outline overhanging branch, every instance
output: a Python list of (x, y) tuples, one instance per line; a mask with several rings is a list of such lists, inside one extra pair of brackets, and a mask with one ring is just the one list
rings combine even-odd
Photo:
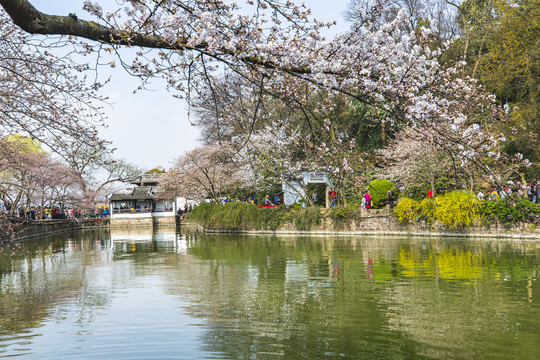
[(223, 48), (217, 53), (208, 49), (208, 44), (204, 42), (195, 45), (189, 44), (189, 39), (182, 37), (177, 38), (174, 44), (157, 35), (125, 31), (102, 25), (93, 21), (83, 20), (72, 14), (66, 16), (46, 14), (38, 10), (27, 0), (0, 0), (0, 5), (4, 8), (15, 24), (25, 31), (32, 34), (55, 35), (71, 35), (113, 45), (134, 46), (149, 48), (176, 50), (195, 50), (218, 59), (220, 55), (226, 55), (234, 57), (240, 61), (270, 69), (278, 69), (297, 74), (311, 74), (311, 69), (303, 67), (295, 67), (283, 68), (274, 62), (262, 59), (256, 56), (250, 55), (243, 56), (234, 50)]

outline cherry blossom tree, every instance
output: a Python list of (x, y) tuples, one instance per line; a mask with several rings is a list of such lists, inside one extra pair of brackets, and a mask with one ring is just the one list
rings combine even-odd
[(3, 202), (11, 204), (12, 214), (20, 204), (25, 207), (51, 205), (60, 203), (72, 203), (76, 200), (80, 184), (74, 172), (62, 162), (53, 158), (50, 154), (44, 151), (34, 142), (21, 141), (21, 138), (5, 138), (0, 141), (0, 175), (1, 179), (0, 190)]
[[(486, 125), (503, 115), (491, 95), (485, 93), (475, 80), (461, 75), (462, 61), (443, 67), (438, 60), (445, 48), (439, 41), (434, 24), (406, 29), (411, 20), (406, 11), (397, 11), (390, 22), (377, 22), (384, 10), (384, 2), (375, 2), (359, 21), (352, 24), (350, 31), (327, 41), (321, 34), (321, 29), (329, 25), (312, 18), (308, 9), (288, 1), (284, 3), (272, 0), (247, 0), (241, 3), (210, 0), (194, 1), (126, 0), (122, 9), (105, 12), (98, 3), (86, 1), (84, 7), (97, 22), (85, 20), (73, 14), (65, 16), (45, 14), (35, 9), (28, 0), (0, 0), (1, 4), (16, 25), (33, 34), (78, 36), (93, 42), (87, 43), (68, 37), (82, 52), (107, 51), (119, 55), (122, 47), (136, 47), (141, 49), (130, 63), (119, 57), (121, 65), (142, 79), (143, 83), (154, 77), (164, 77), (170, 89), (191, 102), (193, 94), (202, 93), (204, 88), (216, 89), (220, 78), (225, 73), (233, 73), (253, 88), (251, 102), (257, 115), (259, 100), (264, 96), (271, 96), (305, 110), (306, 94), (324, 91), (330, 101), (342, 96), (357, 100), (372, 109), (383, 111), (387, 116), (381, 120), (420, 132), (429, 138), (432, 132), (454, 146), (448, 147), (459, 162), (489, 171), (484, 156), (487, 150), (497, 156), (502, 138), (492, 134)], [(344, 143), (339, 132), (332, 131), (332, 121), (318, 115), (317, 127), (335, 135), (331, 142), (320, 141), (315, 146), (320, 148), (319, 155), (340, 153), (335, 147)]]
[(202, 200), (209, 198), (217, 202), (223, 195), (249, 183), (253, 178), (253, 174), (245, 160), (235, 152), (233, 147), (229, 144), (222, 143), (199, 147), (187, 152), (176, 160), (173, 166), (164, 176), (160, 185), (162, 197), (181, 196)]
[(75, 139), (95, 147), (101, 147), (104, 142), (97, 137), (98, 127), (102, 125), (103, 117), (97, 104), (103, 100), (95, 93), (96, 88), (86, 86), (84, 78), (77, 75), (77, 71), (83, 71), (86, 67), (82, 65), (76, 65), (67, 57), (54, 56), (47, 41), (38, 41), (14, 26), (3, 10), (0, 15), (0, 78), (2, 85), (0, 92), (0, 136), (18, 133), (30, 136), (53, 149), (60, 147), (58, 143), (67, 139)]
[(448, 155), (443, 152), (433, 141), (423, 138), (411, 130), (407, 130), (400, 133), (386, 148), (378, 151), (382, 158), (383, 175), (395, 182), (402, 185), (406, 188), (417, 187), (428, 184), (434, 194), (436, 192), (435, 183), (439, 175), (451, 172), (451, 161)]
[[(482, 134), (477, 138), (478, 143), (475, 147), (478, 151), (474, 155), (482, 158), (482, 162), (467, 161), (466, 157), (456, 157), (463, 149), (460, 143), (440, 134), (432, 129), (426, 129), (419, 131), (408, 129), (398, 134), (396, 138), (385, 148), (378, 152), (382, 159), (382, 175), (407, 187), (419, 187), (428, 184), (435, 194), (435, 182), (440, 176), (449, 177), (456, 186), (464, 190), (475, 191), (477, 185), (486, 182), (504, 182), (517, 172), (520, 167), (531, 165), (520, 154), (512, 156), (497, 154), (490, 151), (495, 147), (487, 142)], [(476, 133), (481, 133), (479, 125)], [(467, 155), (472, 158), (473, 154)]]
[(77, 178), (80, 185), (81, 197), (85, 199), (83, 203), (92, 204), (105, 200), (105, 196), (113, 190), (113, 186), (119, 183), (125, 182), (129, 182), (139, 176), (143, 171), (133, 164), (124, 159), (118, 159), (113, 156), (114, 149), (112, 149), (106, 144), (100, 147), (92, 146), (78, 139), (63, 139), (60, 144), (62, 145), (57, 152), (62, 158), (66, 165), (71, 169)]

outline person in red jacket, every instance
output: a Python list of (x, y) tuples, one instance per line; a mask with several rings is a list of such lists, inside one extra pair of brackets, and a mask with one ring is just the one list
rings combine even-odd
[(335, 207), (336, 202), (337, 194), (335, 190), (336, 189), (331, 189), (333, 190), (329, 191), (329, 195), (331, 200), (331, 206), (334, 207)]

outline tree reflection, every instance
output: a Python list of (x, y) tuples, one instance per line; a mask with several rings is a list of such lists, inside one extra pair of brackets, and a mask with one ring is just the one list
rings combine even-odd
[[(184, 312), (203, 325), (204, 332), (200, 339), (202, 352), (225, 358), (275, 357), (294, 358), (332, 358), (340, 356), (362, 358), (473, 358), (504, 353), (526, 358), (538, 347), (538, 321), (540, 317), (538, 283), (540, 247), (538, 243), (510, 241), (360, 237), (297, 237), (210, 235), (149, 228), (133, 231), (116, 230), (112, 233), (90, 232), (57, 236), (27, 243), (28, 255), (17, 258), (0, 258), (1, 270), (0, 347), (9, 334), (21, 334), (42, 325), (47, 319), (69, 317), (83, 328), (93, 321), (97, 309), (110, 307), (115, 290), (154, 285), (167, 296), (174, 295)], [(148, 304), (146, 311), (151, 314), (153, 304)]]
[[(206, 350), (222, 354), (226, 357), (247, 357), (254, 352), (283, 355), (289, 358), (305, 357), (312, 358), (334, 357), (343, 354), (372, 355), (377, 353), (383, 358), (414, 356), (424, 357), (461, 357), (480, 353), (486, 336), (502, 338), (508, 336), (507, 330), (519, 332), (503, 309), (508, 309), (518, 288), (537, 298), (536, 284), (525, 287), (521, 282), (537, 273), (538, 265), (535, 255), (538, 251), (536, 244), (495, 241), (473, 242), (442, 239), (429, 240), (395, 239), (317, 239), (239, 238), (223, 236), (201, 236), (200, 240), (191, 246), (191, 254), (213, 262), (214, 274), (220, 274), (218, 282), (214, 275), (207, 278), (213, 282), (199, 284), (201, 289), (212, 288), (212, 294), (202, 293), (193, 315), (208, 319), (212, 325), (205, 337)], [(488, 313), (501, 315), (494, 329), (477, 336), (478, 329), (490, 329), (494, 319)], [(534, 331), (521, 338), (529, 347), (534, 346)], [(456, 349), (464, 343), (466, 351)]]
[(75, 302), (81, 318), (87, 321), (92, 317), (92, 308), (105, 306), (109, 300), (105, 293), (98, 291), (91, 286), (92, 276), (87, 275), (87, 270), (103, 263), (104, 258), (101, 250), (106, 246), (108, 236), (94, 231), (87, 231), (74, 234), (60, 234), (25, 243), (23, 255), (14, 257), (5, 255), (0, 256), (0, 263), (2, 263), (2, 273), (0, 279), (0, 342), (3, 337), (40, 327), (45, 319), (54, 311), (58, 311), (57, 305)]

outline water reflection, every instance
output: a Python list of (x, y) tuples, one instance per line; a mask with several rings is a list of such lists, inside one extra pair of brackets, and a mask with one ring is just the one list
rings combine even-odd
[(65, 234), (28, 242), (24, 253), (17, 257), (0, 256), (0, 355), (47, 359), (70, 355), (78, 348), (77, 358), (91, 358), (114, 353), (115, 358), (308, 358), (510, 358), (531, 359), (540, 351), (540, 300), (538, 287), (540, 243), (514, 241), (357, 237), (292, 237), (217, 235), (183, 232), (165, 228), (147, 228)]
[(119, 254), (120, 256), (137, 252), (141, 253), (148, 252), (167, 252), (186, 253), (187, 249), (186, 236), (177, 231), (175, 227), (134, 227), (132, 228), (114, 228), (110, 230), (110, 237), (113, 250), (115, 254)]

